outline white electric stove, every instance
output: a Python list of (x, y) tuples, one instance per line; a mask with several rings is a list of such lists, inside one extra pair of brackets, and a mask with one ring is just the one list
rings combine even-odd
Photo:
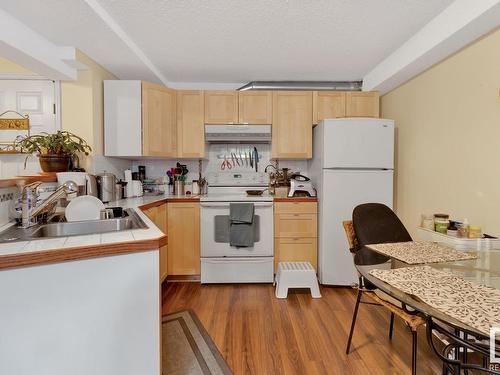
[[(267, 176), (263, 173), (211, 173), (207, 176), (209, 184), (208, 194), (200, 198), (201, 232), (201, 283), (273, 283), (274, 269), (273, 228), (273, 198), (266, 192), (261, 196), (248, 196), (245, 190), (264, 190), (267, 186)], [(235, 247), (230, 245), (227, 239), (218, 238), (216, 227), (216, 221), (229, 217), (230, 204), (234, 202), (247, 202), (254, 203), (255, 239), (254, 247)]]

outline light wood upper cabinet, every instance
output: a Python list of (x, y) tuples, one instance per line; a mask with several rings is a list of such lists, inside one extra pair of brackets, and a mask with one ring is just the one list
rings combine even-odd
[(312, 110), (313, 106), (312, 99), (312, 91), (275, 91), (273, 94), (273, 111), (272, 134), (272, 158), (277, 159), (310, 159), (312, 156)]
[(321, 120), (332, 118), (345, 117), (346, 115), (346, 93), (339, 91), (314, 91), (313, 94), (313, 124), (317, 124)]
[(176, 122), (176, 91), (163, 86), (145, 82), (142, 82), (142, 121), (143, 143), (143, 156), (176, 157), (176, 131), (177, 127)]
[(234, 124), (238, 122), (238, 91), (205, 91), (205, 111), (204, 118), (206, 124)]
[(379, 117), (379, 93), (374, 91), (367, 92), (359, 91), (355, 91), (351, 92), (346, 92), (346, 117)]
[(204, 91), (181, 90), (177, 92), (177, 156), (180, 158), (203, 158), (205, 154), (204, 110)]
[(199, 202), (172, 202), (167, 205), (167, 211), (168, 243), (169, 248), (168, 255), (168, 275), (200, 275), (200, 223)]
[(239, 92), (239, 115), (238, 122), (244, 124), (272, 124), (272, 91), (245, 91), (243, 92)]

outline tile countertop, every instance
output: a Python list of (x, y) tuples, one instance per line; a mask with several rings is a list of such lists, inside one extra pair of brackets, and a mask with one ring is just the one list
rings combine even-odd
[[(108, 207), (118, 206), (134, 209), (149, 228), (143, 229), (135, 229), (108, 233), (63, 237), (6, 243), (0, 244), (0, 269), (16, 267), (27, 265), (58, 262), (70, 260), (132, 252), (149, 250), (160, 247), (160, 242), (165, 243), (167, 234), (162, 233), (154, 224), (141, 210), (156, 206), (171, 201), (199, 201), (200, 196), (178, 196), (156, 195), (130, 198), (107, 203)], [(299, 197), (291, 198), (286, 197), (282, 198), (274, 198), (274, 202), (286, 202), (290, 201), (301, 202), (317, 202), (317, 197)], [(14, 224), (11, 223), (0, 227), (0, 232)]]
[[(98, 234), (41, 239), (0, 244), (0, 269), (17, 267), (38, 264), (51, 263), (102, 256), (113, 255), (138, 251), (144, 251), (158, 248), (166, 242), (166, 235), (158, 229), (150, 219), (138, 208), (152, 204), (156, 204), (173, 199), (193, 199), (193, 197), (169, 197), (161, 195), (159, 196), (148, 196), (126, 199), (110, 203), (106, 206), (120, 206), (134, 209), (148, 227), (144, 229), (136, 229)], [(10, 223), (0, 227), (0, 231), (5, 230), (14, 224)]]

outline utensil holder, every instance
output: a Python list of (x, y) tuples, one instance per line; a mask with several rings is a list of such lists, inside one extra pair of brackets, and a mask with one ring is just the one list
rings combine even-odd
[(184, 181), (181, 181), (178, 180), (174, 181), (174, 189), (173, 194), (177, 196), (181, 196), (184, 195), (185, 191), (184, 190), (185, 188)]

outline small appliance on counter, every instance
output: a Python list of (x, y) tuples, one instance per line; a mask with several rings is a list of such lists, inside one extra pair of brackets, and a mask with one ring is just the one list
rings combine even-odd
[(127, 186), (128, 182), (120, 180), (120, 181), (117, 182), (115, 186), (115, 191), (116, 189), (115, 196), (116, 200), (120, 200), (126, 198), (127, 196)]
[(133, 181), (127, 183), (131, 185), (131, 194), (133, 194), (129, 197), (139, 197), (143, 196), (144, 192), (143, 191), (143, 186), (141, 181), (137, 180), (131, 180)]
[(98, 197), (101, 201), (105, 203), (117, 200), (116, 199), (116, 176), (113, 174), (104, 172), (96, 176), (98, 188)]
[(290, 189), (288, 193), (288, 197), (301, 196), (305, 195), (311, 197), (316, 197), (316, 190), (313, 186), (311, 180), (307, 177), (300, 174), (296, 174), (291, 176), (290, 181)]

